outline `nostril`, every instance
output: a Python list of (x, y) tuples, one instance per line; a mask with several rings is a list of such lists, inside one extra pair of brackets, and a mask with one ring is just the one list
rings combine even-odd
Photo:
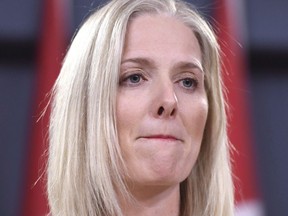
[(170, 114), (170, 116), (173, 116), (175, 112), (175, 110), (174, 108)]
[(158, 110), (158, 115), (162, 115), (163, 111), (164, 113), (164, 108), (161, 106)]

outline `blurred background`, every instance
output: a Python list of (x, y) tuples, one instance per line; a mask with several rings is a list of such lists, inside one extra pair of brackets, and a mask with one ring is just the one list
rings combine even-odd
[[(224, 79), (227, 84), (229, 102), (231, 106), (229, 133), (237, 151), (233, 153), (235, 172), (237, 211), (238, 215), (245, 216), (288, 216), (288, 52), (288, 0), (265, 1), (261, 0), (190, 0), (208, 20), (212, 23), (219, 38), (220, 43), (229, 61), (224, 63), (230, 74), (224, 74)], [(41, 141), (46, 139), (47, 119), (41, 120), (36, 123), (47, 101), (47, 94), (58, 73), (61, 62), (73, 34), (85, 17), (99, 5), (106, 1), (86, 0), (41, 0), (27, 0), (23, 1), (15, 0), (0, 0), (0, 145), (0, 216), (39, 215), (47, 214), (47, 207), (44, 188), (45, 176), (39, 180), (36, 186), (33, 185), (42, 175), (45, 168), (45, 150), (48, 145)]]

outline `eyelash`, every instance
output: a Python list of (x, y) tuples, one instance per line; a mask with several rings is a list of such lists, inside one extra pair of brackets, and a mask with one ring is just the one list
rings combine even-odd
[[(185, 78), (181, 79), (177, 82), (180, 83), (182, 87), (188, 90), (194, 90), (196, 87), (197, 89), (197, 87), (199, 83), (197, 79), (193, 78)], [(191, 86), (185, 86), (184, 82), (186, 81), (190, 81), (191, 82)]]
[[(130, 73), (129, 72), (120, 77), (119, 85), (122, 86), (130, 86), (132, 87), (140, 85), (143, 81), (147, 81), (147, 80), (143, 74), (144, 73), (138, 72), (136, 72)], [(192, 91), (196, 89), (198, 87), (199, 83), (199, 81), (195, 78), (189, 77), (185, 77), (184, 75), (184, 77), (179, 79), (176, 83), (180, 83), (178, 84), (183, 88), (188, 91)], [(187, 81), (191, 82), (189, 86), (185, 86), (185, 82), (187, 82)], [(134, 79), (134, 82), (132, 79), (134, 78), (139, 78), (136, 80)]]
[[(135, 86), (140, 85), (138, 84), (146, 80), (147, 80), (143, 75), (142, 73), (131, 73), (133, 74), (129, 74), (125, 75), (121, 78), (120, 79), (119, 85), (121, 86), (122, 85), (131, 86)], [(139, 80), (136, 80), (132, 81), (133, 76), (135, 78), (137, 75), (138, 79)]]

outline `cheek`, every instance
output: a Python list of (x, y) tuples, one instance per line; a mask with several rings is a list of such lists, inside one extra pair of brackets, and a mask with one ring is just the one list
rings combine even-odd
[(190, 118), (184, 118), (185, 125), (188, 132), (194, 139), (197, 138), (202, 140), (202, 138), (207, 119), (208, 113), (208, 102), (206, 98), (207, 97), (199, 99), (190, 106), (186, 106), (185, 116), (190, 116)]
[(143, 120), (143, 115), (141, 107), (143, 107), (143, 104), (140, 104), (139, 98), (134, 95), (125, 93), (120, 91), (117, 96), (116, 111), (117, 130), (119, 138), (119, 143), (122, 148), (123, 146), (123, 148), (131, 143), (135, 137), (136, 130), (141, 122), (142, 118)]
[(117, 97), (116, 110), (116, 118), (117, 126), (118, 140), (122, 153), (123, 158), (126, 158), (129, 153), (129, 145), (130, 147), (129, 140), (130, 129), (134, 123), (131, 121), (134, 117), (130, 115), (131, 113), (130, 109), (131, 105), (131, 103), (128, 107), (128, 100), (124, 97), (122, 97), (118, 95)]
[(194, 100), (194, 102), (190, 104), (186, 104), (186, 105), (182, 110), (181, 114), (182, 114), (183, 123), (186, 130), (187, 140), (186, 153), (187, 151), (186, 157), (184, 161), (183, 168), (183, 177), (186, 178), (189, 174), (193, 168), (196, 161), (198, 157), (202, 142), (205, 127), (207, 119), (208, 113), (208, 103), (206, 97), (200, 100)]
[(137, 107), (137, 101), (135, 101), (135, 97), (131, 97), (124, 95), (119, 94), (117, 97), (116, 112), (116, 117), (118, 134), (121, 136), (123, 132), (131, 130), (136, 124), (138, 116), (139, 116), (138, 111), (139, 113), (139, 107)]
[(124, 132), (129, 130), (129, 125), (132, 123), (131, 120), (132, 119), (129, 114), (130, 112), (130, 106), (127, 106), (128, 102), (129, 101), (125, 99), (125, 97), (118, 96), (117, 98), (116, 113), (117, 128), (119, 139), (119, 143), (121, 147), (123, 146), (123, 142), (125, 142), (124, 138), (128, 135)]
[(203, 100), (200, 100), (196, 103), (194, 103), (194, 107), (187, 110), (188, 115), (186, 116), (191, 116), (191, 118), (186, 118), (184, 121), (185, 126), (187, 130), (188, 135), (190, 139), (190, 148), (191, 154), (192, 154), (197, 157), (201, 146), (204, 132), (208, 114), (208, 103), (206, 99), (201, 99)]

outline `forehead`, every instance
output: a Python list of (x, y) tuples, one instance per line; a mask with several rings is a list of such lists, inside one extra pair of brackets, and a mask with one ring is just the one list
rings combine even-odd
[(140, 57), (147, 57), (154, 59), (160, 58), (162, 57), (168, 60), (191, 61), (192, 59), (198, 61), (201, 65), (201, 50), (197, 39), (192, 29), (184, 24), (176, 18), (165, 14), (142, 14), (130, 20), (127, 29), (123, 54), (122, 59)]
[(139, 42), (144, 39), (148, 40), (152, 40), (156, 43), (160, 38), (162, 42), (163, 38), (168, 42), (187, 42), (192, 39), (194, 42), (194, 38), (198, 42), (192, 29), (175, 17), (169, 15), (163, 14), (143, 14), (137, 16), (133, 18), (129, 21), (127, 30), (126, 35), (126, 44), (131, 41), (132, 37), (134, 42)]

